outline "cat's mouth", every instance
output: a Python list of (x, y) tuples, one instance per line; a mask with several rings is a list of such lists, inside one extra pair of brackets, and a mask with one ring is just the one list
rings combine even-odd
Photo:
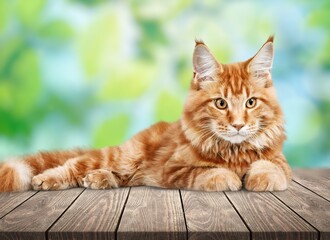
[(237, 132), (229, 134), (227, 135), (231, 137), (238, 136), (247, 136), (243, 134), (238, 131)]
[(229, 126), (225, 126), (227, 127), (221, 129), (217, 124), (213, 123), (212, 129), (213, 131), (216, 135), (224, 140), (229, 142), (233, 144), (239, 144), (245, 141), (246, 141), (257, 132), (258, 128), (257, 124), (252, 125), (244, 127), (239, 130)]
[(246, 141), (248, 138), (248, 136), (246, 135), (240, 134), (242, 133), (237, 132), (237, 133), (225, 135), (221, 135), (221, 137), (225, 140), (230, 142), (236, 144)]

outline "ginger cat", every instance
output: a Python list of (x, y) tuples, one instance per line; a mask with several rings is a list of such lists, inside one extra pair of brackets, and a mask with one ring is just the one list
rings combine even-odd
[(146, 185), (167, 188), (175, 188), (212, 191), (240, 190), (242, 186), (251, 191), (274, 191), (287, 189), (291, 176), (291, 170), (282, 152), (283, 143), (285, 139), (282, 111), (277, 100), (271, 77), (271, 71), (273, 59), (273, 39), (272, 35), (255, 55), (246, 61), (232, 64), (222, 64), (218, 62), (204, 43), (197, 40), (193, 55), (193, 78), (181, 119), (173, 123), (160, 122), (134, 136), (121, 146), (107, 147), (97, 150), (79, 150), (52, 152), (42, 152), (35, 155), (21, 157), (0, 164), (0, 191), (49, 190), (65, 189), (75, 187), (84, 187), (94, 189), (105, 189), (126, 186)]

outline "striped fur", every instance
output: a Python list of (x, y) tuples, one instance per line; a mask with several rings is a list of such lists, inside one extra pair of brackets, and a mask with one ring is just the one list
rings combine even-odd
[[(181, 119), (173, 123), (160, 122), (139, 133), (122, 145), (94, 150), (84, 150), (78, 149), (70, 151), (44, 152), (5, 162), (0, 165), (0, 191), (47, 190), (64, 189), (74, 187), (85, 187), (95, 189), (105, 189), (126, 186), (146, 185), (167, 188), (178, 188), (210, 191), (239, 190), (242, 186), (251, 191), (285, 190), (291, 178), (291, 170), (282, 152), (283, 143), (285, 139), (282, 111), (277, 100), (270, 73), (272, 60), (273, 39), (271, 36), (254, 57), (244, 62), (232, 64), (222, 64), (217, 61), (203, 42), (197, 42), (193, 60), (194, 74), (189, 94), (184, 107)], [(249, 109), (247, 101), (252, 98), (256, 99), (256, 104)], [(220, 98), (225, 100), (226, 105), (223, 110), (217, 103)]]

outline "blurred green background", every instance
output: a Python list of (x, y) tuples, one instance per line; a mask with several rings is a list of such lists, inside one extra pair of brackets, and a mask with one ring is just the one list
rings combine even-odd
[(275, 33), (275, 57), (273, 77), (285, 114), (288, 139), (285, 146), (285, 154), (293, 167), (330, 167), (330, 1), (285, 0), (269, 1), (230, 1), (208, 0), (201, 1), (157, 0), (106, 1), (98, 0), (0, 0), (0, 159), (17, 155), (31, 153), (41, 150), (66, 149), (74, 147), (99, 147), (121, 143), (137, 132), (160, 120), (172, 121), (179, 118), (192, 74), (191, 59), (195, 38), (202, 38), (223, 63), (244, 60), (254, 55), (270, 34)]

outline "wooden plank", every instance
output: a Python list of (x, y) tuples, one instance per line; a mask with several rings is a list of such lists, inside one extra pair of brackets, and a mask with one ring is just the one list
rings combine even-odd
[(39, 192), (0, 220), (0, 239), (35, 239), (33, 240), (45, 239), (45, 232), (71, 204), (84, 189), (78, 188), (62, 191), (47, 191)]
[(60, 219), (55, 224), (48, 232), (48, 239), (54, 240), (67, 239), (115, 239), (115, 233), (127, 196), (129, 192), (129, 188), (119, 188), (121, 189), (103, 190), (85, 190)]
[(16, 207), (29, 198), (35, 194), (37, 193), (34, 191), (27, 191), (25, 192), (4, 192), (0, 193), (0, 218), (1, 218)]
[(179, 190), (173, 190), (159, 189), (148, 187), (133, 187), (131, 190), (117, 233), (117, 239), (186, 239), (186, 229), (180, 197)]
[(320, 233), (320, 240), (330, 239), (330, 202), (324, 199), (303, 187), (293, 181), (289, 187), (288, 191), (280, 192), (274, 192), (273, 194), (281, 200), (294, 211), (308, 222), (317, 229)]
[(317, 231), (277, 199), (275, 196), (268, 192), (249, 192), (242, 190), (244, 191), (232, 192), (226, 192), (226, 194), (234, 205), (249, 228), (252, 233), (252, 239), (264, 239), (268, 240), (275, 239), (317, 239), (318, 235)]
[(293, 172), (293, 179), (300, 184), (330, 201), (330, 169), (295, 169)]
[(194, 240), (201, 239), (199, 240), (212, 239), (230, 239), (235, 240), (240, 239), (249, 239), (251, 234), (223, 192), (212, 192), (190, 191), (181, 191), (186, 222), (188, 230), (188, 239)]

